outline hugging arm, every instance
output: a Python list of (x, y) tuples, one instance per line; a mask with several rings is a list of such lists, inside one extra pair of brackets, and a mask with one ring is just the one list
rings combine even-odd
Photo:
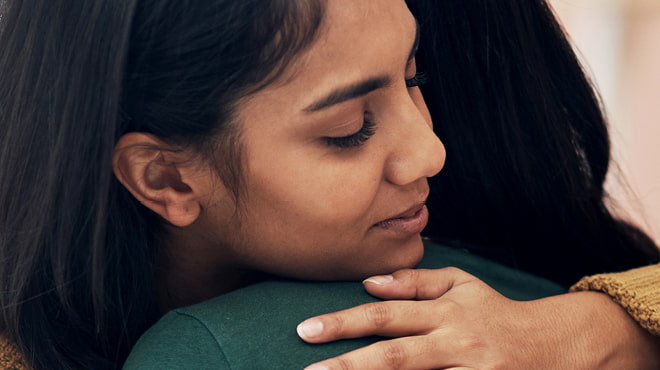
[(606, 294), (627, 311), (634, 320), (645, 329), (656, 336), (660, 336), (660, 265), (652, 265), (618, 273), (602, 274), (585, 277), (570, 289), (575, 292), (584, 291), (599, 291)]
[[(395, 338), (377, 343), (322, 362), (328, 369), (369, 369), (492, 368), (602, 368), (660, 368), (660, 339), (645, 330), (608, 296), (599, 292), (585, 291), (570, 293), (526, 302), (514, 301), (506, 298), (475, 277), (458, 269), (449, 268), (437, 270), (402, 270), (389, 277), (378, 277), (367, 279), (364, 284), (369, 293), (389, 301), (368, 304), (314, 318), (322, 323), (322, 331), (314, 335), (306, 335), (302, 325), (298, 331), (306, 342), (316, 343), (375, 334)], [(639, 271), (648, 277), (660, 275), (660, 265)]]

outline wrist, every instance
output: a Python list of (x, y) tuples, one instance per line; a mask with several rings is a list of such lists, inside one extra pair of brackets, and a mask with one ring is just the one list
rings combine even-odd
[(548, 343), (544, 346), (555, 346), (559, 351), (553, 351), (555, 358), (546, 359), (547, 363), (554, 363), (556, 368), (595, 369), (633, 369), (660, 368), (660, 355), (658, 338), (654, 337), (645, 330), (608, 296), (602, 293), (589, 291), (564, 294), (528, 303), (545, 306), (538, 308), (538, 312), (549, 312), (545, 325), (554, 328), (554, 333), (548, 333)]

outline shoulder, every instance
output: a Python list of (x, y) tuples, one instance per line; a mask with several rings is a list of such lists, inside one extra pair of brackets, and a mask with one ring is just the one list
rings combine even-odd
[[(133, 349), (126, 364), (128, 369), (185, 368), (267, 369), (281, 369), (300, 368), (325, 358), (335, 356), (374, 342), (376, 338), (364, 338), (319, 345), (310, 345), (298, 339), (295, 326), (308, 317), (350, 307), (376, 300), (364, 292), (360, 283), (338, 282), (330, 283), (291, 281), (282, 280), (259, 283), (193, 306), (187, 307), (170, 312), (144, 334)], [(211, 364), (202, 361), (216, 361)]]
[(230, 369), (213, 334), (198, 318), (182, 312), (172, 311), (164, 316), (158, 323), (145, 332), (136, 344), (124, 365), (124, 369), (203, 368)]

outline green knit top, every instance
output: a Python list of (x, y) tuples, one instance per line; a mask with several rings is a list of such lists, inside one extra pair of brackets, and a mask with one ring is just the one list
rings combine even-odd
[[(325, 344), (310, 345), (297, 338), (296, 325), (308, 317), (343, 309), (378, 300), (366, 293), (359, 282), (308, 282), (284, 280), (264, 282), (240, 289), (193, 306), (177, 309), (167, 314), (141, 337), (125, 364), (125, 369), (300, 369), (310, 364), (366, 345), (380, 339), (375, 337), (346, 340)], [(566, 292), (564, 288), (547, 280), (496, 263), (463, 250), (427, 243), (424, 258), (418, 268), (437, 268), (455, 266), (475, 275), (507, 297), (518, 300), (530, 300)]]

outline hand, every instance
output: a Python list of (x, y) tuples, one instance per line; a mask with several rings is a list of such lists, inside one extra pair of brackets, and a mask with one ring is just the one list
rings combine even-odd
[(301, 338), (310, 343), (321, 343), (340, 339), (377, 335), (397, 338), (380, 342), (310, 366), (309, 370), (356, 369), (608, 369), (660, 368), (660, 341), (642, 329), (616, 304), (603, 294), (594, 292), (571, 293), (527, 302), (513, 301), (503, 296), (475, 277), (456, 268), (435, 270), (402, 270), (391, 275), (368, 278), (364, 283), (367, 292), (384, 299), (404, 299), (408, 301), (387, 301), (368, 304), (306, 320), (297, 328)]

